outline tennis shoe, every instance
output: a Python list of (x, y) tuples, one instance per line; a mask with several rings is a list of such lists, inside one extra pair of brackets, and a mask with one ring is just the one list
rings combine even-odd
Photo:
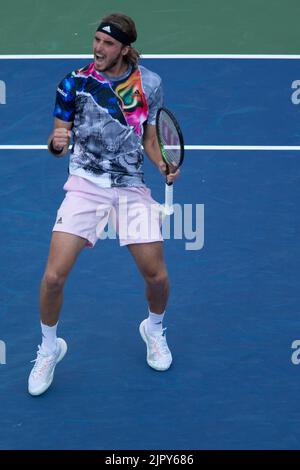
[(62, 360), (65, 355), (67, 351), (67, 345), (65, 341), (61, 338), (57, 338), (57, 344), (55, 352), (49, 355), (43, 349), (40, 345), (38, 347), (37, 358), (30, 362), (36, 362), (30, 374), (28, 382), (28, 390), (30, 394), (35, 396), (44, 393), (50, 386), (53, 380), (54, 373), (56, 365)]
[(166, 337), (166, 328), (163, 328), (161, 332), (152, 334), (148, 334), (147, 329), (147, 318), (141, 322), (139, 329), (142, 338), (146, 344), (147, 348), (147, 361), (148, 365), (154, 369), (159, 371), (163, 371), (167, 370), (170, 366), (172, 362), (172, 356), (167, 344)]

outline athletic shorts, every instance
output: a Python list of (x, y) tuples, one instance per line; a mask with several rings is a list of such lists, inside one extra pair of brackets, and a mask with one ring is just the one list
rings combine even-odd
[(150, 189), (143, 187), (130, 188), (126, 187), (101, 188), (84, 178), (77, 176), (69, 176), (64, 188), (66, 195), (58, 211), (53, 231), (65, 232), (79, 236), (87, 240), (86, 247), (93, 247), (98, 239), (115, 238), (117, 234), (121, 246), (138, 243), (154, 242), (163, 240), (161, 233), (161, 216), (158, 202), (152, 199)]

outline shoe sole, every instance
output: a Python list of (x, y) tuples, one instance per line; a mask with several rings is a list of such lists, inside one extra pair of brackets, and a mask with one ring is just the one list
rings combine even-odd
[(144, 321), (140, 324), (139, 329), (139, 331), (142, 338), (146, 344), (147, 350), (147, 364), (153, 369), (162, 372), (160, 371), (165, 371), (169, 369), (172, 363), (172, 360), (168, 367), (163, 368), (160, 368), (156, 366), (151, 363), (150, 362), (148, 358), (149, 354), (149, 350), (148, 343), (146, 337), (146, 335), (144, 329)]
[(33, 396), (37, 396), (42, 394), (49, 388), (52, 383), (54, 377), (54, 373), (56, 366), (64, 357), (68, 349), (67, 344), (62, 338), (59, 338), (61, 347), (60, 355), (59, 355), (55, 366), (50, 377), (48, 382), (42, 387), (39, 389), (34, 391), (30, 391), (28, 387), (28, 392)]

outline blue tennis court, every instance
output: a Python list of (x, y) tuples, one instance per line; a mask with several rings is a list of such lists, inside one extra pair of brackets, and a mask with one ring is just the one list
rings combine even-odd
[[(1, 210), (1, 242), (0, 289), (1, 297), (0, 338), (6, 345), (6, 364), (0, 364), (1, 449), (299, 449), (299, 366), (292, 363), (292, 341), (300, 339), (299, 238), (300, 221), (298, 203), (300, 199), (299, 109), (292, 99), (292, 84), (299, 76), (299, 60), (277, 59), (145, 59), (143, 64), (161, 75), (165, 86), (166, 103), (181, 122), (187, 148), (184, 166), (174, 192), (176, 203), (192, 205), (193, 227), (204, 240), (198, 249), (187, 249), (188, 238), (165, 240), (165, 254), (172, 285), (172, 292), (167, 315), (168, 339), (174, 358), (171, 370), (159, 374), (146, 366), (144, 346), (137, 328), (146, 313), (142, 280), (126, 248), (120, 248), (117, 240), (100, 240), (94, 249), (83, 251), (67, 283), (59, 333), (68, 343), (69, 351), (64, 361), (57, 367), (54, 382), (45, 395), (33, 399), (27, 392), (27, 380), (40, 336), (38, 309), (39, 284), (45, 265), (51, 233), (57, 209), (64, 196), (62, 187), (67, 178), (68, 158), (56, 159), (38, 146), (45, 145), (52, 126), (52, 114), (56, 85), (67, 72), (87, 63), (87, 59), (1, 59), (1, 80), (7, 83), (6, 104), (0, 106)], [(146, 180), (156, 200), (163, 200), (163, 181), (150, 162), (145, 161)], [(204, 206), (204, 223), (196, 219), (196, 205)]]

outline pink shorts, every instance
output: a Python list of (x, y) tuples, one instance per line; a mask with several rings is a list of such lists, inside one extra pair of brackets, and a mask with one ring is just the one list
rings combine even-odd
[(53, 231), (65, 232), (79, 236), (87, 240), (86, 247), (93, 247), (98, 239), (113, 238), (118, 234), (121, 246), (137, 243), (142, 243), (162, 241), (160, 212), (158, 203), (152, 199), (150, 190), (146, 187), (126, 188), (101, 188), (89, 181), (79, 176), (70, 176), (64, 186), (67, 193), (57, 213), (57, 216)]

